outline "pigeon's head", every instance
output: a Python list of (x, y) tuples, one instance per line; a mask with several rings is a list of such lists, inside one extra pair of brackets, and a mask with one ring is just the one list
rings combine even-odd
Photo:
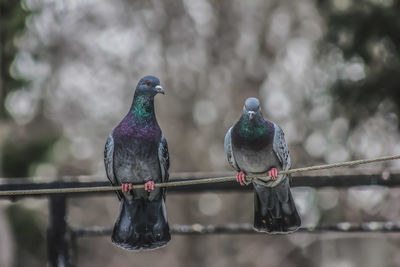
[(146, 76), (141, 79), (137, 85), (135, 93), (138, 94), (147, 94), (153, 96), (154, 96), (159, 93), (164, 94), (166, 93), (160, 84), (160, 80), (157, 77), (153, 76)]
[(251, 119), (253, 119), (257, 113), (261, 115), (261, 111), (259, 99), (255, 98), (252, 97), (247, 99), (243, 108), (243, 114)]

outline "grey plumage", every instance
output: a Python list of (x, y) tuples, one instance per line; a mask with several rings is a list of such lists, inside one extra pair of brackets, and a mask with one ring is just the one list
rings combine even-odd
[[(280, 170), (288, 170), (291, 166), (289, 151), (286, 144), (283, 131), (278, 125), (263, 118), (258, 100), (254, 98), (249, 98), (246, 101), (241, 118), (235, 125), (228, 130), (225, 137), (224, 146), (229, 164), (237, 171), (247, 174), (256, 174), (265, 173), (273, 168)], [(254, 226), (256, 230), (266, 232), (274, 233), (295, 231), (300, 226), (301, 222), (290, 191), (288, 175), (279, 174), (276, 179), (254, 179), (253, 183), (255, 190), (255, 197)]]
[[(131, 109), (120, 123), (109, 136), (106, 142), (104, 154), (104, 159), (107, 176), (112, 185), (145, 183), (150, 181), (157, 182), (168, 182), (169, 159), (167, 142), (157, 122), (154, 111), (154, 96), (158, 93), (163, 93), (158, 79), (152, 76), (146, 76), (139, 81), (135, 93)], [(165, 245), (170, 239), (169, 227), (167, 219), (165, 203), (165, 188), (156, 188), (150, 192), (143, 189), (135, 189), (128, 192), (117, 191), (118, 198), (121, 202), (120, 212), (113, 229), (112, 241), (119, 246), (130, 250), (151, 249)]]
[[(114, 162), (114, 142), (112, 134), (110, 134), (107, 139), (105, 146), (104, 155), (104, 160), (106, 172), (106, 174), (109, 180), (113, 186), (115, 186), (119, 184), (116, 179), (114, 173), (114, 166), (113, 168)], [(122, 193), (120, 191), (116, 191), (116, 192), (120, 201), (122, 197)]]
[(237, 164), (233, 155), (232, 146), (231, 134), (232, 126), (227, 132), (224, 141), (224, 149), (226, 153), (228, 162), (232, 168), (233, 168), (237, 171), (241, 171), (240, 170)]
[(274, 135), (273, 150), (282, 165), (282, 170), (286, 170), (290, 169), (291, 165), (291, 162), (288, 148), (285, 141), (284, 137), (284, 133), (280, 127), (274, 123), (274, 130), (275, 128)]

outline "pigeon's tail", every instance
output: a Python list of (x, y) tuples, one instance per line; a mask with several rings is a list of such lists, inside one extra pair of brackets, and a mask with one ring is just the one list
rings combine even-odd
[(254, 208), (254, 229), (261, 232), (276, 233), (287, 233), (295, 231), (301, 226), (301, 220), (296, 208), (290, 189), (288, 179), (284, 179), (280, 184), (275, 187), (267, 187), (256, 184), (254, 185), (256, 190), (254, 200), (255, 203)]
[(131, 250), (150, 249), (154, 249), (166, 245), (170, 239), (169, 226), (167, 220), (166, 208), (165, 205), (164, 200), (161, 196), (160, 199), (152, 200), (152, 201), (144, 199), (135, 199), (130, 203), (122, 197), (121, 202), (120, 213), (115, 223), (112, 235), (112, 242), (120, 247)]

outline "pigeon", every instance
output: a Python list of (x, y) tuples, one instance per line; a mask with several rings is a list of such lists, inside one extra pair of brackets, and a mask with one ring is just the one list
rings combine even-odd
[[(155, 188), (154, 183), (167, 182), (169, 178), (169, 156), (167, 142), (157, 122), (154, 107), (154, 98), (156, 94), (164, 94), (164, 90), (160, 85), (159, 79), (153, 76), (145, 76), (138, 83), (135, 91), (132, 105), (128, 113), (108, 137), (105, 147), (104, 159), (107, 176), (113, 186), (121, 185), (123, 191), (116, 191), (120, 202), (120, 211), (114, 226), (111, 239), (114, 244), (129, 250), (154, 249), (166, 245), (170, 239), (165, 202), (166, 188)], [(132, 189), (132, 184), (139, 184), (144, 183), (145, 189)]]
[(281, 170), (288, 170), (291, 166), (290, 155), (284, 137), (284, 133), (278, 125), (265, 119), (262, 114), (258, 98), (248, 98), (245, 103), (242, 115), (238, 122), (227, 131), (224, 142), (224, 146), (229, 164), (237, 171), (236, 181), (243, 185), (251, 183), (245, 179), (247, 174), (259, 174), (268, 173), (268, 179), (261, 179), (257, 178), (252, 180), (254, 188), (254, 229), (259, 232), (276, 233), (287, 233), (295, 231), (301, 226), (301, 220), (296, 208), (290, 189), (289, 182), (289, 175), (277, 173)]

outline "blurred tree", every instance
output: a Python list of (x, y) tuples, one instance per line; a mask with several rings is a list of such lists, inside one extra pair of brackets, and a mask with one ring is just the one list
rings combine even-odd
[[(10, 71), (12, 65), (19, 51), (15, 44), (15, 39), (25, 32), (26, 28), (26, 20), (30, 12), (23, 8), (22, 1), (16, 1), (0, 0), (0, 97), (0, 127), (2, 131), (6, 127), (12, 134), (2, 139), (0, 146), (0, 176), (21, 177), (29, 175), (30, 166), (35, 163), (46, 160), (46, 152), (58, 138), (57, 131), (52, 127), (53, 123), (47, 122), (39, 111), (29, 124), (18, 124), (11, 115), (6, 107), (6, 103), (7, 95), (21, 89), (29, 81), (19, 76), (13, 76)], [(15, 266), (42, 266), (45, 259), (45, 248), (44, 223), (35, 210), (31, 210), (18, 205), (11, 205), (6, 209), (7, 218), (12, 229), (15, 243)]]
[(0, 0), (0, 65), (0, 111), (0, 119), (3, 119), (7, 117), (7, 112), (4, 105), (5, 97), (10, 91), (15, 90), (26, 82), (23, 80), (12, 77), (9, 71), (11, 65), (18, 51), (14, 43), (14, 38), (25, 30), (25, 20), (29, 13), (29, 12), (23, 9), (21, 5), (21, 1), (14, 1)]
[(36, 163), (47, 160), (52, 161), (46, 157), (48, 149), (59, 137), (55, 135), (45, 135), (43, 136), (36, 136), (32, 141), (32, 139), (26, 144), (23, 142), (17, 142), (9, 141), (4, 144), (3, 153), (3, 173), (5, 177), (24, 177), (29, 176), (29, 168), (31, 164)]
[[(377, 1), (370, 0), (366, 1), (320, 1), (321, 11), (326, 16), (327, 30), (324, 41), (333, 44), (341, 49), (345, 59), (354, 62), (353, 68), (347, 68), (341, 77), (331, 86), (331, 92), (340, 105), (338, 106), (350, 119), (353, 126), (361, 119), (370, 116), (375, 113), (382, 103), (385, 107), (385, 111), (399, 114), (400, 102), (400, 92), (399, 88), (400, 78), (400, 1)], [(356, 68), (364, 68), (365, 77), (354, 77)]]
[[(0, 0), (0, 53), (1, 65), (0, 76), (0, 107), (1, 105), (0, 122), (3, 125), (9, 125), (13, 134), (5, 138), (1, 147), (2, 151), (0, 158), (0, 172), (2, 176), (15, 177), (21, 177), (30, 175), (29, 171), (29, 167), (34, 163), (46, 160), (45, 153), (54, 143), (58, 138), (57, 130), (53, 127), (54, 123), (47, 120), (42, 114), (42, 110), (40, 110), (33, 114), (28, 115), (33, 117), (23, 123), (18, 123), (9, 111), (6, 104), (7, 96), (14, 92), (30, 90), (22, 87), (29, 84), (29, 80), (19, 75), (18, 76), (12, 75), (11, 67), (19, 52), (20, 52), (15, 43), (16, 38), (22, 35), (26, 30), (26, 19), (30, 13), (27, 8), (23, 8), (23, 1), (14, 1)], [(39, 103), (39, 110), (44, 108)]]
[(19, 204), (14, 204), (7, 207), (6, 213), (9, 218), (11, 227), (16, 240), (16, 250), (15, 267), (32, 266), (41, 266), (45, 260), (46, 256), (45, 245), (45, 224), (40, 216), (38, 216), (37, 211), (26, 208)]

